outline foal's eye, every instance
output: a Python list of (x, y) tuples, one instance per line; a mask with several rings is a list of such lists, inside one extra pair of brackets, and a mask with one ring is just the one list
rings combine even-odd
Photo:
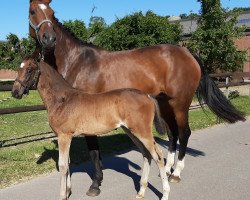
[(31, 70), (33, 69), (29, 68), (27, 69), (27, 73), (31, 74), (30, 73), (33, 71)]

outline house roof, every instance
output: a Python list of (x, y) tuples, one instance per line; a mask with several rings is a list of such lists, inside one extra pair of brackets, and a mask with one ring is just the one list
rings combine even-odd
[[(198, 19), (191, 19), (193, 20), (187, 19), (183, 19), (185, 20), (181, 20), (180, 23), (182, 27), (182, 35), (185, 36), (191, 35), (197, 28), (197, 23)], [(247, 27), (246, 31), (245, 31), (247, 35), (250, 34), (250, 12), (248, 11), (246, 12), (242, 12), (238, 17), (238, 21), (236, 25), (236, 26), (240, 26), (245, 25)]]

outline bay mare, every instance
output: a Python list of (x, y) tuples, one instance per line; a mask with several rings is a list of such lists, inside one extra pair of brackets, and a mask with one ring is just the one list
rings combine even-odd
[(58, 74), (55, 69), (44, 62), (37, 63), (31, 56), (24, 59), (18, 72), (18, 76), (13, 86), (12, 93), (14, 97), (19, 99), (35, 84), (48, 112), (49, 125), (58, 137), (59, 157), (58, 165), (61, 175), (60, 200), (64, 200), (68, 198), (71, 193), (71, 185), (69, 167), (69, 150), (72, 137), (82, 135), (100, 135), (111, 131), (119, 127), (123, 128), (134, 142), (140, 149), (144, 159), (144, 164), (140, 183), (141, 186), (136, 198), (143, 198), (147, 187), (149, 171), (152, 157), (158, 166), (163, 186), (163, 195), (162, 200), (168, 199), (170, 189), (164, 165), (164, 159), (162, 151), (155, 142), (152, 132), (153, 119), (158, 122), (158, 131), (164, 134), (165, 130), (161, 130), (161, 124), (160, 115), (157, 103), (153, 98), (135, 89), (120, 89), (98, 94), (89, 94), (73, 88)]
[[(170, 182), (179, 182), (181, 172), (184, 167), (184, 161), (188, 140), (191, 133), (188, 120), (188, 111), (193, 97), (196, 92), (200, 102), (205, 102), (212, 111), (220, 118), (230, 123), (245, 120), (244, 115), (236, 109), (225, 97), (206, 72), (205, 67), (199, 57), (193, 55), (185, 48), (173, 45), (165, 44), (124, 51), (115, 51), (111, 52), (82, 42), (77, 39), (67, 30), (62, 25), (54, 16), (54, 12), (49, 5), (52, 0), (30, 0), (29, 17), (30, 23), (29, 34), (37, 41), (37, 49), (43, 52), (45, 61), (51, 65), (65, 78), (68, 83), (74, 87), (89, 93), (95, 93), (108, 91), (120, 88), (134, 88), (155, 96), (158, 102), (161, 114), (168, 126), (173, 136), (169, 138), (170, 142), (168, 152), (166, 168)], [(90, 138), (86, 137), (87, 144), (90, 149), (90, 155), (95, 164), (96, 173), (91, 186), (87, 193), (92, 196), (100, 194), (99, 186), (103, 178), (102, 173), (99, 154), (99, 150), (96, 137)], [(175, 163), (175, 156), (178, 139), (180, 144), (178, 158), (174, 171), (172, 173), (172, 168)]]

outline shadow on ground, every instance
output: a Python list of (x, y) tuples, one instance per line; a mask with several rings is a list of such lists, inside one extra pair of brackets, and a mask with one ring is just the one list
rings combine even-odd
[[(109, 156), (103, 157), (103, 170), (110, 169), (116, 171), (129, 177), (133, 180), (136, 191), (139, 191), (140, 185), (140, 175), (130, 170), (130, 166), (136, 170), (140, 170), (141, 167), (124, 157), (119, 157), (119, 155), (131, 151), (138, 151), (137, 149), (129, 137), (125, 134), (121, 134), (109, 135), (98, 137), (98, 141), (102, 155), (111, 155)], [(70, 168), (71, 174), (79, 172), (87, 173), (90, 177), (94, 176), (93, 166), (91, 162), (82, 163), (89, 160), (89, 156), (87, 147), (84, 136), (81, 138), (73, 138), (71, 145), (70, 152), (70, 156), (71, 164)], [(56, 167), (58, 171), (58, 145), (57, 140), (52, 140), (55, 146), (53, 150), (44, 148), (44, 151), (40, 157), (37, 161), (37, 164), (41, 164), (45, 162), (50, 159), (54, 160)], [(200, 156), (205, 156), (204, 152), (191, 148), (187, 148), (187, 154), (195, 157)], [(168, 143), (166, 140), (156, 137), (156, 141), (167, 151)], [(153, 191), (161, 199), (161, 192), (159, 191), (149, 183), (148, 185), (149, 189)]]

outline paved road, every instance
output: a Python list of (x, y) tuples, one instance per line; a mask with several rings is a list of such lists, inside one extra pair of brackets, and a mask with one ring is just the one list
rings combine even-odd
[[(189, 144), (188, 154), (186, 158), (186, 165), (182, 175), (182, 181), (178, 184), (171, 184), (170, 200), (246, 200), (250, 199), (250, 120), (244, 123), (239, 123), (232, 125), (221, 125), (211, 128), (195, 132), (192, 135)], [(140, 170), (142, 163), (142, 157), (136, 150), (132, 150), (123, 154), (112, 157), (108, 157), (104, 158), (104, 181), (101, 187), (102, 193), (97, 197), (93, 198), (86, 196), (86, 192), (91, 182), (90, 176), (91, 172), (91, 164), (87, 163), (75, 169), (72, 175), (73, 193), (70, 200), (126, 200), (135, 199), (136, 190), (139, 188)], [(50, 175), (34, 179), (26, 183), (19, 184), (6, 189), (0, 190), (0, 200), (56, 200), (59, 193), (59, 173), (56, 172)], [(145, 200), (158, 200), (161, 196), (161, 184), (156, 165), (152, 163), (148, 189), (146, 192)]]

